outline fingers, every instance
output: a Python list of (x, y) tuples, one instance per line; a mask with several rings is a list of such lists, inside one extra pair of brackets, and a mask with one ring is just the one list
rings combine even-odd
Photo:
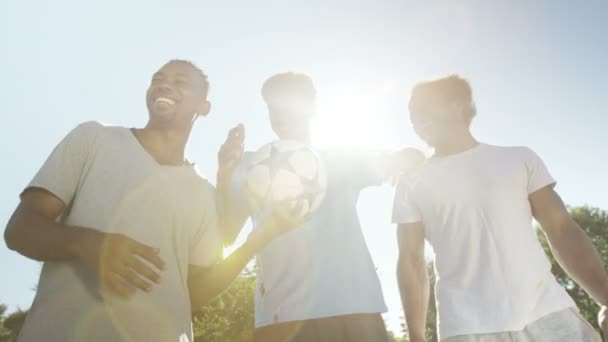
[(116, 295), (120, 297), (125, 299), (129, 299), (133, 296), (135, 292), (134, 288), (130, 287), (122, 281), (120, 275), (113, 273), (107, 273), (104, 277), (104, 283), (109, 290)]
[(139, 256), (148, 262), (155, 266), (160, 270), (164, 269), (165, 265), (164, 261), (160, 258), (159, 254), (159, 250), (138, 242), (131, 239), (131, 244), (130, 248), (132, 253)]
[(223, 146), (220, 151), (219, 155), (218, 156), (219, 161), (221, 164), (225, 164), (232, 163), (239, 160), (241, 158), (243, 151), (243, 146), (233, 146), (229, 147)]
[(160, 275), (147, 265), (143, 262), (135, 257), (133, 257), (127, 264), (126, 266), (132, 269), (138, 274), (157, 284), (160, 283)]
[(229, 143), (241, 144), (244, 142), (245, 136), (245, 129), (243, 124), (239, 124), (230, 130), (228, 134), (226, 139), (225, 144)]
[[(158, 284), (160, 281), (160, 275), (133, 254), (127, 262), (123, 262), (116, 260), (112, 263), (115, 265), (105, 271), (104, 282), (111, 291), (120, 297), (125, 299), (129, 299), (133, 296), (136, 289), (139, 289), (148, 292), (152, 290), (152, 282)], [(138, 246), (140, 254), (150, 253), (150, 247), (144, 248)], [(148, 279), (149, 281), (145, 280), (144, 278)]]
[(224, 144), (222, 145), (218, 154), (218, 160), (221, 168), (226, 168), (230, 169), (234, 168), (240, 159), (243, 153), (244, 149), (245, 130), (243, 125), (239, 123), (239, 125), (233, 128), (229, 131), (228, 135)]
[(152, 285), (148, 282), (139, 277), (132, 269), (126, 267), (121, 269), (119, 275), (129, 284), (133, 287), (140, 289), (147, 292), (151, 290)]

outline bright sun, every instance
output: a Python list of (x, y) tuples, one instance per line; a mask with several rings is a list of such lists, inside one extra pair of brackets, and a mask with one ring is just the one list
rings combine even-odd
[(377, 115), (383, 106), (383, 97), (381, 93), (359, 90), (337, 95), (335, 94), (326, 99), (319, 99), (317, 114), (312, 123), (312, 137), (315, 145), (322, 147), (359, 148), (377, 148), (381, 142), (382, 129), (381, 124), (377, 119)]

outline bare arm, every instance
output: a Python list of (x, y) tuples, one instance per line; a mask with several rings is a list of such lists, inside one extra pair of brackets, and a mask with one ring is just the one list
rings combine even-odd
[(248, 213), (244, 212), (236, 205), (237, 199), (233, 198), (232, 183), (232, 177), (235, 170), (241, 159), (244, 149), (245, 129), (241, 124), (230, 130), (227, 137), (218, 154), (218, 168), (216, 185), (217, 185), (219, 216), (224, 235), (224, 245), (231, 245), (234, 241), (244, 225), (248, 217)]
[(129, 298), (133, 293), (133, 287), (148, 291), (151, 285), (142, 276), (153, 282), (160, 282), (160, 277), (158, 273), (141, 261), (141, 257), (162, 270), (164, 264), (154, 249), (120, 234), (107, 234), (88, 228), (67, 226), (56, 221), (65, 212), (65, 204), (59, 199), (45, 190), (35, 188), (29, 190), (23, 194), (22, 199), (8, 223), (4, 235), (6, 243), (9, 249), (14, 250), (27, 257), (40, 261), (70, 261), (77, 260), (82, 262), (91, 269), (99, 273), (103, 283), (117, 294)]
[[(252, 257), (265, 247), (269, 243), (277, 237), (292, 229), (301, 225), (301, 222), (291, 220), (279, 214), (267, 217), (262, 226), (254, 230), (249, 236), (246, 242), (225, 259), (210, 268), (203, 268), (195, 266), (190, 266), (188, 281), (192, 311), (196, 311), (227, 289), (245, 267)], [(300, 208), (295, 208), (293, 212), (299, 212)]]
[(428, 307), (429, 295), (429, 282), (424, 255), (424, 227), (421, 222), (409, 224), (398, 224), (398, 238), (399, 254), (397, 270), (397, 274), (402, 303), (404, 309), (410, 340), (413, 342), (418, 342), (425, 341), (426, 319)]
[[(608, 306), (608, 275), (600, 258), (591, 241), (585, 233), (571, 217), (561, 199), (550, 185), (532, 193), (529, 197), (534, 216), (541, 226), (546, 236), (553, 255), (566, 272), (599, 304), (603, 306)], [(606, 334), (608, 324), (604, 323), (603, 328)]]
[(214, 298), (219, 295), (229, 287), (239, 275), (254, 255), (266, 245), (268, 241), (264, 241), (264, 237), (252, 235), (246, 242), (225, 259), (212, 267), (206, 268), (191, 265), (189, 271), (188, 286), (189, 286), (191, 306), (193, 311), (197, 311), (210, 302)]
[(65, 261), (74, 259), (78, 257), (79, 242), (82, 238), (81, 231), (72, 227), (68, 227), (55, 221), (64, 213), (65, 207), (63, 202), (52, 194), (43, 190), (32, 189), (24, 193), (22, 200), (8, 222), (4, 235), (5, 241), (9, 249), (14, 250), (25, 256), (38, 261)]
[(218, 204), (220, 221), (223, 228), (224, 236), (224, 245), (227, 246), (232, 245), (245, 223), (249, 215), (238, 208), (235, 204), (238, 201), (233, 197), (231, 179), (232, 173), (224, 173), (220, 174), (218, 171), (217, 182)]
[(534, 216), (541, 226), (547, 238), (552, 252), (560, 264), (569, 275), (579, 284), (599, 303), (603, 305), (608, 305), (608, 275), (601, 260), (592, 243), (585, 233), (571, 217), (558, 194), (549, 186), (530, 194), (530, 201)]

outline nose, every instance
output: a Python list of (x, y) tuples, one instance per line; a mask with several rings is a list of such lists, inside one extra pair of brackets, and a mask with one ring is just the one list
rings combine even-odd
[(175, 93), (174, 92), (170, 86), (164, 81), (155, 85), (151, 93), (155, 96), (171, 96)]

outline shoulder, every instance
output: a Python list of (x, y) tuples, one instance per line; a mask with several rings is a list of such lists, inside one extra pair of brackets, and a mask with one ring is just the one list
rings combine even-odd
[(188, 178), (191, 188), (202, 196), (208, 199), (214, 198), (216, 189), (206, 177), (200, 172), (196, 166), (194, 166), (189, 173), (191, 175)]
[(82, 123), (78, 125), (72, 130), (71, 134), (83, 139), (85, 139), (91, 142), (101, 138), (116, 137), (117, 134), (125, 133), (123, 132), (129, 128), (124, 127), (107, 125), (96, 121), (88, 121)]
[(485, 150), (494, 155), (506, 156), (514, 158), (520, 160), (527, 160), (531, 159), (538, 158), (538, 156), (534, 150), (529, 147), (525, 146), (501, 146), (486, 144), (482, 144)]
[(99, 131), (103, 129), (104, 127), (102, 124), (96, 121), (89, 121), (78, 124), (75, 128), (71, 129), (73, 130), (69, 134), (86, 137), (93, 136), (97, 135)]

